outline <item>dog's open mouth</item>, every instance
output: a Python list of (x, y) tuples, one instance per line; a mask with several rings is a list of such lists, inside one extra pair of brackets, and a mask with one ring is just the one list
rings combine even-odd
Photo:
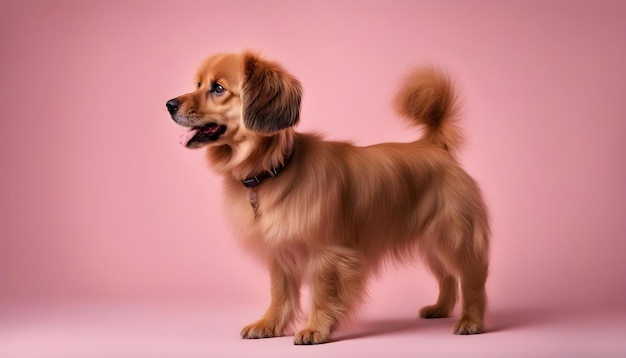
[(183, 146), (191, 148), (199, 147), (210, 142), (217, 140), (220, 136), (226, 132), (226, 126), (214, 123), (210, 123), (203, 126), (197, 127), (189, 128), (187, 132), (181, 134), (179, 137), (178, 143)]

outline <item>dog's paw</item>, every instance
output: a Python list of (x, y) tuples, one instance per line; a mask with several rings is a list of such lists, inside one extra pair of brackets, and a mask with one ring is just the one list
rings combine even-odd
[(311, 329), (304, 329), (295, 334), (294, 344), (299, 345), (307, 345), (327, 343), (329, 340), (329, 334), (325, 334), (319, 331)]
[(243, 328), (240, 334), (242, 339), (251, 339), (268, 338), (281, 336), (282, 332), (274, 325), (262, 320), (251, 324)]
[(453, 328), (453, 333), (456, 335), (468, 335), (484, 333), (484, 329), (481, 323), (468, 319), (463, 319), (463, 318), (456, 323)]
[(426, 306), (421, 309), (418, 315), (422, 318), (430, 319), (433, 318), (445, 318), (449, 317), (449, 310), (448, 310), (437, 305), (429, 305), (431, 306)]

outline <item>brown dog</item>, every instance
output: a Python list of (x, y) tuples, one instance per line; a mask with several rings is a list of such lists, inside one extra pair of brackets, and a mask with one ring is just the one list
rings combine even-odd
[(489, 225), (487, 211), (477, 184), (460, 166), (454, 155), (459, 148), (462, 136), (455, 124), (456, 104), (452, 86), (446, 76), (433, 68), (416, 69), (406, 79), (395, 99), (396, 109), (414, 124), (426, 127), (424, 137), (411, 143), (386, 143), (360, 148), (345, 142), (326, 141), (316, 135), (296, 132), (293, 126), (298, 122), (302, 92), (300, 83), (279, 65), (250, 52), (239, 54), (221, 54), (210, 57), (200, 68), (196, 78), (197, 90), (166, 102), (174, 122), (189, 129), (179, 140), (187, 148), (207, 147), (208, 159), (213, 169), (224, 177), (226, 209), (245, 245), (260, 255), (268, 265), (271, 277), (271, 304), (261, 319), (241, 330), (242, 338), (265, 338), (285, 335), (299, 310), (300, 288), (304, 281), (311, 284), (312, 306), (306, 326), (295, 335), (295, 344), (314, 344), (328, 342), (333, 329), (360, 303), (367, 281), (384, 260), (412, 260), (419, 251), (424, 261), (438, 279), (440, 291), (436, 304), (421, 309), (420, 316), (426, 318), (448, 317), (457, 302), (459, 279), (463, 298), (462, 313), (453, 330), (455, 334), (474, 334), (483, 332), (483, 319), (486, 306), (485, 284), (488, 270)]

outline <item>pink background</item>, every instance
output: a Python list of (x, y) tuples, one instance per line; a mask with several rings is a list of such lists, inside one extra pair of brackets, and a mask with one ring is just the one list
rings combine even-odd
[[(268, 302), (268, 280), (264, 268), (240, 250), (222, 214), (220, 180), (208, 170), (201, 151), (187, 151), (176, 144), (180, 130), (166, 114), (165, 100), (193, 89), (195, 67), (211, 53), (253, 48), (280, 62), (302, 81), (305, 90), (300, 131), (320, 131), (333, 139), (350, 140), (363, 145), (386, 141), (409, 141), (417, 137), (392, 112), (389, 104), (399, 79), (411, 67), (429, 62), (447, 69), (456, 80), (464, 105), (462, 124), (469, 140), (462, 154), (463, 165), (481, 184), (491, 211), (494, 231), (489, 295), (492, 312), (568, 308), (578, 312), (601, 306), (624, 313), (626, 309), (626, 54), (626, 3), (617, 1), (361, 1), (352, 3), (337, 1), (121, 1), (1, 1), (0, 5), (0, 171), (0, 303), (7, 307), (30, 305), (138, 304), (199, 305), (209, 310), (244, 306), (252, 313), (241, 320), (242, 325), (256, 317)], [(392, 267), (371, 286), (371, 299), (364, 308), (365, 315), (415, 315), (419, 307), (436, 299), (435, 281), (420, 267)]]

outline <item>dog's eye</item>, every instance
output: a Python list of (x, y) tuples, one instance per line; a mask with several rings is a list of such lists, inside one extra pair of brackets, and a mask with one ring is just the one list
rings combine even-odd
[(198, 89), (201, 87), (202, 83), (201, 82), (197, 82), (196, 85)]
[(210, 91), (211, 93), (216, 95), (220, 95), (226, 92), (226, 90), (223, 86), (216, 82), (212, 83)]

